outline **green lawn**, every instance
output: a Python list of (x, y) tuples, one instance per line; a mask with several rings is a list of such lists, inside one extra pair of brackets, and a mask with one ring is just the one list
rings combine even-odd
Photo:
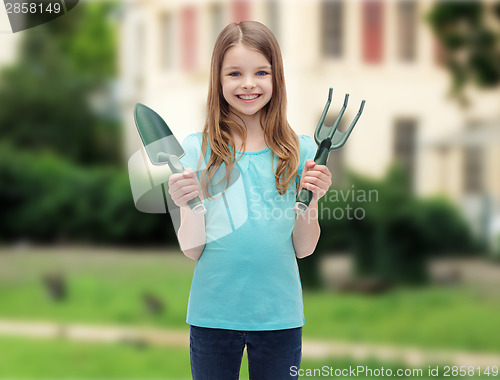
[(403, 288), (378, 296), (346, 294), (304, 293), (306, 321), (303, 331), (306, 337), (329, 338), (345, 341), (354, 341), (378, 343), (392, 343), (430, 348), (446, 348), (463, 350), (500, 352), (500, 297), (483, 297), (476, 291), (465, 287), (447, 288), (426, 287), (417, 289)]
[(156, 379), (165, 378), (190, 378), (189, 349), (182, 350), (175, 348), (143, 347), (121, 344), (92, 344), (81, 342), (19, 338), (8, 338), (0, 337), (0, 378), (5, 379), (40, 378), (44, 379), (69, 378), (87, 378), (91, 379), (110, 378), (127, 378), (131, 379), (146, 378)]
[[(51, 252), (47, 250), (34, 254), (12, 253), (0, 255), (0, 318), (42, 319), (66, 322), (101, 323), (166, 326), (186, 329), (185, 317), (188, 297), (194, 263), (181, 254), (163, 253), (137, 250), (133, 253), (117, 254), (113, 251)], [(48, 296), (42, 284), (42, 275), (51, 272), (62, 273), (66, 276), (68, 285), (68, 296), (65, 302), (54, 302)], [(145, 309), (141, 295), (146, 292), (153, 293), (165, 303), (165, 312), (159, 316), (151, 316)]]
[[(94, 344), (53, 340), (35, 340), (23, 338), (8, 338), (0, 337), (0, 379), (60, 379), (64, 378), (87, 379), (190, 379), (189, 349), (184, 349), (153, 347), (140, 347), (124, 344)], [(385, 374), (389, 368), (394, 375), (398, 369), (406, 369), (411, 371), (422, 370), (421, 374), (417, 373), (409, 378), (427, 379), (436, 378), (428, 376), (428, 366), (418, 367), (413, 368), (395, 363), (384, 363), (379, 361), (369, 360), (337, 359), (335, 360), (303, 360), (300, 367), (304, 371), (322, 371), (323, 376), (314, 377), (304, 375), (308, 372), (303, 373), (303, 378), (348, 378), (353, 376), (324, 376), (331, 369), (349, 371), (359, 366), (374, 371), (383, 369)], [(241, 371), (241, 379), (248, 379), (248, 365), (244, 356)], [(357, 377), (363, 379), (374, 377), (364, 376), (362, 371)], [(440, 365), (440, 377), (443, 377), (444, 366)]]
[[(194, 263), (178, 252), (161, 254), (140, 249), (123, 254), (104, 250), (94, 251), (86, 249), (69, 251), (49, 249), (28, 252), (0, 249), (0, 319), (45, 320), (53, 321), (163, 327), (188, 331), (185, 316), (191, 279)], [(427, 348), (443, 348), (495, 352), (500, 352), (500, 297), (483, 296), (465, 287), (445, 288), (424, 287), (412, 289), (403, 288), (378, 296), (368, 296), (322, 292), (304, 293), (306, 324), (304, 328), (304, 338), (311, 338), (409, 345)], [(41, 284), (41, 274), (57, 271), (64, 273), (68, 282), (68, 299), (58, 303), (50, 300)], [(164, 301), (166, 308), (162, 315), (152, 316), (145, 310), (141, 296), (144, 292), (154, 293)]]

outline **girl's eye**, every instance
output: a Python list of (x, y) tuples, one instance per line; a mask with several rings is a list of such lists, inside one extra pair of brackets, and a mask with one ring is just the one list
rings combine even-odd
[(268, 73), (264, 71), (260, 71), (256, 74), (259, 76), (263, 76), (268, 74)]
[(234, 73), (230, 73), (229, 75), (235, 77), (241, 75), (237, 72), (232, 72)]

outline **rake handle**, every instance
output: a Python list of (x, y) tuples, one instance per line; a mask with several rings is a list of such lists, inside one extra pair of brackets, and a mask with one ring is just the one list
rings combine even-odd
[[(296, 200), (294, 208), (295, 213), (301, 215), (305, 214), (310, 203), (313, 197), (313, 193), (308, 189), (302, 188)], [(317, 151), (315, 156), (314, 161), (317, 165), (326, 165), (328, 159), (331, 143), (331, 139), (324, 139), (321, 143)]]

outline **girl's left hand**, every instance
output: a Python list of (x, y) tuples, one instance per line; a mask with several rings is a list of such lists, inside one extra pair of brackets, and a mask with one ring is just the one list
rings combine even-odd
[(302, 175), (301, 180), (301, 187), (310, 190), (313, 194), (312, 202), (314, 202), (319, 200), (328, 190), (332, 183), (331, 179), (332, 177), (331, 173), (326, 165), (317, 165), (312, 159), (308, 159), (305, 164)]

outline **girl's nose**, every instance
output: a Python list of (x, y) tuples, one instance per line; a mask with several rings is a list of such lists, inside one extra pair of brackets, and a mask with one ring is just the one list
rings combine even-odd
[(246, 77), (243, 84), (243, 88), (248, 89), (254, 88), (256, 86), (255, 83), (255, 82), (252, 77)]

